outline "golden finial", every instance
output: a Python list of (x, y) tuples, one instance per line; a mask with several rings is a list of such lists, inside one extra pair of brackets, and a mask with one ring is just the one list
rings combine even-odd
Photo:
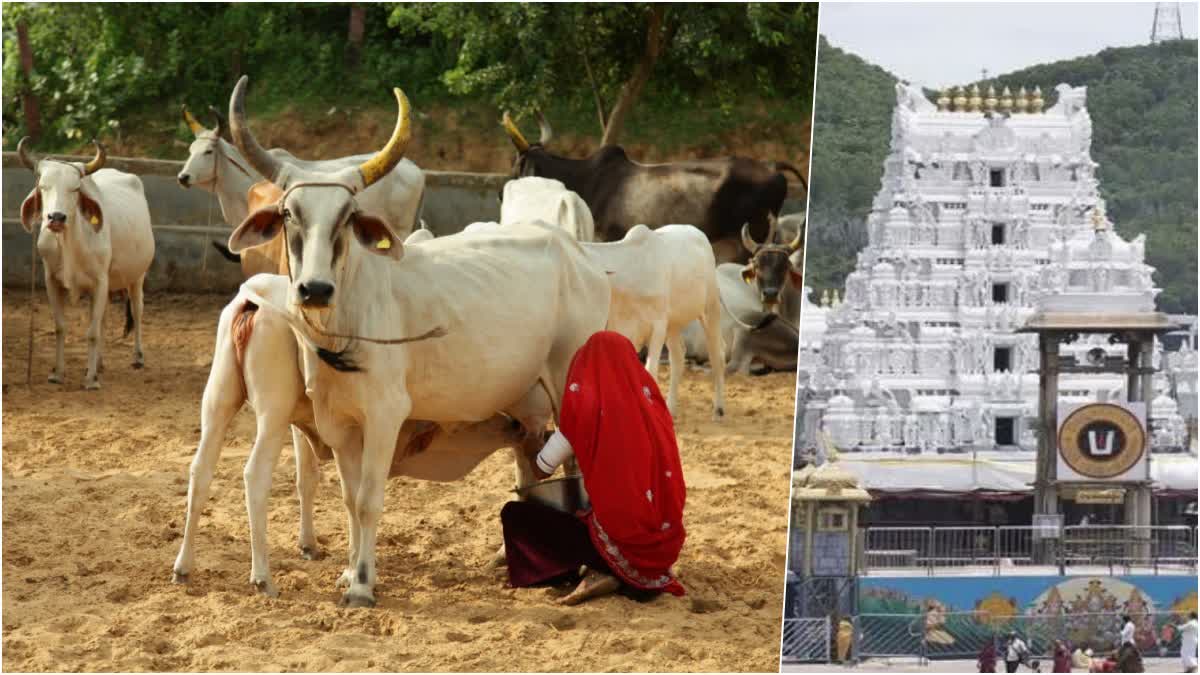
[(819, 303), (821, 307), (829, 307), (831, 302), (830, 293), (830, 289), (827, 288), (823, 290)]
[(1014, 103), (1015, 111), (1023, 113), (1027, 112), (1029, 104), (1027, 89), (1022, 85), (1019, 89)]
[(1092, 210), (1092, 220), (1093, 230), (1098, 232), (1107, 230), (1108, 226), (1103, 207), (1101, 205), (1097, 205)]
[(1039, 113), (1043, 111), (1044, 101), (1040, 87), (1041, 86), (1035, 86), (1030, 104), (1030, 112), (1035, 113)]
[(1001, 112), (1006, 113), (1011, 112), (1013, 105), (1013, 101), (1012, 94), (1008, 86), (1005, 86), (1002, 91), (999, 101), (999, 108)]
[(995, 89), (993, 85), (989, 84), (986, 91), (986, 98), (984, 101), (985, 110), (988, 112), (995, 112), (998, 102)]
[(973, 84), (970, 89), (970, 96), (968, 100), (968, 112), (979, 112), (983, 102), (978, 85), (977, 84)]
[(943, 88), (936, 102), (938, 111), (944, 112), (948, 110), (951, 102), (950, 92), (950, 88)]
[(955, 86), (953, 90), (953, 103), (955, 111), (962, 112), (966, 110), (967, 99), (964, 90), (959, 86)]

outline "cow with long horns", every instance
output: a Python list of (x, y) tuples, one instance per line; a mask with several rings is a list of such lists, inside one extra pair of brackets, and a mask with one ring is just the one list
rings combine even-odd
[(30, 234), (41, 223), (36, 249), (44, 264), (44, 280), (55, 323), (56, 345), (55, 365), (48, 381), (61, 384), (65, 378), (65, 307), (68, 297), (73, 304), (81, 294), (90, 294), (90, 319), (87, 333), (88, 359), (83, 385), (87, 390), (100, 388), (98, 373), (102, 366), (103, 322), (111, 291), (126, 291), (125, 334), (134, 333), (134, 369), (144, 366), (142, 346), (143, 285), (155, 251), (149, 208), (139, 176), (103, 167), (108, 156), (102, 144), (93, 140), (97, 154), (87, 163), (34, 158), (29, 149), (29, 138), (23, 138), (18, 145), (19, 160), (34, 173), (35, 187), (21, 205), (21, 224)]
[[(233, 228), (241, 223), (255, 206), (248, 195), (253, 187), (264, 180), (230, 140), (227, 120), (214, 108), (209, 107), (216, 125), (210, 129), (206, 128), (183, 106), (183, 118), (195, 138), (189, 147), (189, 156), (176, 179), (183, 188), (195, 187), (215, 194), (226, 222)], [(383, 219), (399, 236), (404, 237), (416, 229), (425, 186), (425, 173), (412, 161), (404, 159), (382, 178), (363, 190), (355, 199), (362, 209)], [(214, 242), (214, 246), (228, 259), (240, 262), (246, 278), (261, 272), (275, 273), (282, 269), (282, 246), (270, 246), (248, 251), (242, 257), (232, 253), (223, 245)], [(313, 171), (329, 172), (356, 167), (369, 160), (371, 156), (366, 154), (327, 160), (311, 161), (299, 159), (284, 149), (274, 148), (266, 151), (278, 160)]]
[[(253, 211), (231, 236), (229, 246), (234, 253), (281, 236), (286, 244), (290, 286), (286, 309), (252, 294), (247, 299), (285, 319), (300, 339), (305, 387), (311, 398), (316, 432), (334, 450), (350, 520), (350, 559), (341, 581), (350, 585), (342, 601), (352, 606), (373, 605), (377, 570), (374, 552), (386, 481), (400, 430), (408, 419), (444, 424), (480, 422), (501, 412), (515, 420), (540, 444), (542, 430), (562, 400), (571, 358), (588, 337), (605, 326), (611, 295), (605, 273), (591, 263), (576, 241), (556, 227), (512, 224), (501, 233), (454, 235), (407, 247), (387, 223), (360, 208), (355, 197), (400, 162), (411, 137), (409, 103), (399, 89), (394, 90), (399, 109), (397, 125), (385, 148), (360, 166), (320, 173), (274, 157), (262, 149), (246, 125), (244, 103), (247, 78), (241, 78), (230, 101), (231, 136), (249, 163), (282, 191), (276, 204)], [(532, 481), (533, 472), (522, 452), (516, 456), (522, 482)]]
[(537, 143), (529, 143), (506, 112), (502, 124), (518, 153), (512, 168), (512, 178), (535, 176), (556, 179), (583, 198), (592, 212), (598, 241), (619, 241), (633, 225), (643, 224), (651, 228), (674, 223), (689, 223), (700, 229), (711, 242), (718, 262), (747, 262), (748, 255), (739, 242), (739, 229), (747, 222), (756, 236), (764, 236), (768, 227), (768, 216), (778, 216), (788, 192), (788, 181), (783, 172), (793, 173), (804, 185), (802, 172), (786, 162), (766, 163), (743, 157), (644, 165), (630, 160), (621, 146), (603, 146), (586, 159), (574, 159), (552, 154), (546, 147), (554, 132), (540, 115), (541, 134)]
[[(777, 243), (778, 218), (770, 215), (767, 236), (763, 243), (757, 242), (750, 233), (749, 224), (744, 225), (741, 231), (742, 244), (750, 255), (750, 259), (743, 269), (742, 276), (745, 282), (755, 286), (764, 311), (770, 313), (780, 313), (781, 300), (787, 297), (788, 288), (799, 292), (803, 284), (803, 244), (805, 231), (803, 216), (799, 216), (800, 220), (790, 241), (785, 244)], [(787, 310), (798, 309), (799, 300), (797, 295), (794, 302)], [(795, 323), (799, 317), (792, 318), (789, 310), (782, 313)]]

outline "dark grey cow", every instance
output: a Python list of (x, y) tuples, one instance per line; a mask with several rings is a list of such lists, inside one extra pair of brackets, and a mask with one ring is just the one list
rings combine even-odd
[(503, 124), (519, 155), (513, 163), (512, 177), (537, 176), (556, 179), (583, 198), (594, 216), (596, 241), (619, 241), (633, 225), (643, 224), (653, 229), (661, 225), (685, 223), (701, 229), (713, 245), (718, 262), (727, 261), (747, 262), (749, 254), (739, 243), (739, 232), (746, 223), (752, 235), (765, 236), (768, 231), (768, 217), (778, 216), (788, 192), (788, 182), (783, 172), (791, 172), (808, 188), (800, 171), (786, 162), (769, 163), (742, 157), (657, 164), (643, 164), (630, 160), (621, 146), (603, 146), (586, 159), (573, 159), (553, 154), (545, 148), (553, 133), (542, 118), (539, 142), (528, 143), (506, 112)]

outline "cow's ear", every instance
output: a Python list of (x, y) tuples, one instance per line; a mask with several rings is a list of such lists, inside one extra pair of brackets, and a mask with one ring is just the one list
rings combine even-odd
[(93, 227), (94, 231), (99, 232), (103, 226), (104, 217), (102, 209), (98, 201), (92, 198), (84, 188), (80, 190), (79, 205), (84, 217), (89, 224)]
[(21, 206), (20, 216), (21, 224), (26, 231), (32, 233), (33, 229), (40, 221), (42, 217), (42, 203), (40, 191), (36, 186), (23, 202)]
[(280, 234), (283, 224), (283, 217), (275, 203), (261, 208), (249, 214), (245, 220), (232, 232), (228, 244), (228, 249), (233, 253), (240, 253), (247, 249), (267, 243)]
[(793, 266), (789, 266), (789, 276), (794, 287), (799, 288), (803, 288), (803, 271)]
[(753, 284), (756, 278), (756, 272), (753, 266), (752, 265), (742, 268), (741, 274), (743, 281), (748, 284)]
[(368, 250), (374, 253), (387, 256), (398, 261), (404, 256), (403, 244), (400, 240), (382, 220), (356, 211), (350, 216), (351, 227), (358, 241)]

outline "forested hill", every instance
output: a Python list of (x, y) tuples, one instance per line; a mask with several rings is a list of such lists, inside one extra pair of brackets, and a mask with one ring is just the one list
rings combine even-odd
[[(1047, 107), (1053, 104), (1053, 87), (1061, 82), (1088, 87), (1088, 106), (1093, 124), (1092, 156), (1099, 164), (1100, 189), (1119, 231), (1127, 237), (1146, 232), (1148, 262), (1156, 267), (1160, 310), (1175, 313), (1197, 313), (1197, 254), (1197, 41), (1190, 40), (1105, 50), (1093, 55), (1032, 67), (993, 78), (998, 87), (1040, 86), (1048, 94)], [(811, 212), (809, 218), (807, 284), (815, 288), (839, 287), (854, 265), (854, 255), (865, 243), (865, 219), (873, 196), (879, 188), (882, 162), (887, 153), (896, 76), (830, 44), (822, 36), (820, 45), (813, 147)]]

